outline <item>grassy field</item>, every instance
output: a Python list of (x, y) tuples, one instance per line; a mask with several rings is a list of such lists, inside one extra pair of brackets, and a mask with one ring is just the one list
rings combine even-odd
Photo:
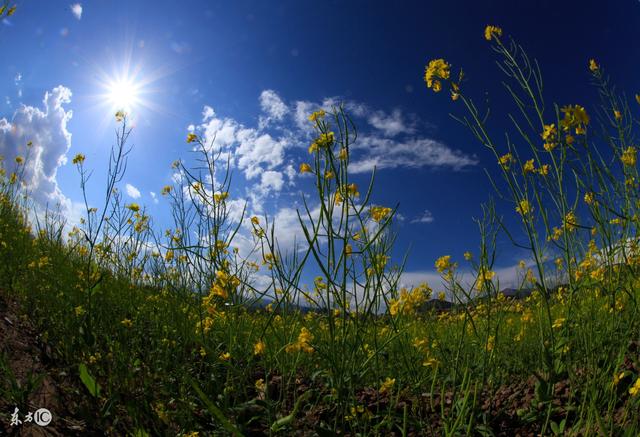
[[(426, 86), (460, 104), (458, 118), (494, 157), (503, 179), (494, 181), (502, 204), (522, 225), (508, 230), (493, 204), (485, 204), (474, 252), (432, 260), (448, 285), (447, 294), (455, 305), (449, 312), (424, 309), (430, 299), (445, 299), (426, 284), (405, 288), (399, 287), (403, 264), (392, 261), (394, 209), (369, 202), (375, 184), (360, 189), (349, 178), (350, 149), (358, 132), (341, 108), (320, 110), (309, 117), (318, 134), (300, 171), (311, 173), (316, 195), (298, 212), (306, 241), (296, 253), (281, 253), (270, 221), (265, 217), (231, 217), (229, 168), (196, 133), (185, 139), (201, 153), (198, 168), (188, 168), (179, 160), (173, 166), (181, 181), (161, 189), (175, 222), (171, 229), (156, 229), (142, 206), (124, 203), (117, 187), (125, 168), (129, 130), (126, 113), (115, 114), (119, 129), (111, 157), (103, 205), (88, 205), (82, 222), (71, 229), (56, 212), (35, 215), (21, 177), (30, 156), (3, 163), (0, 191), (0, 295), (15, 317), (33, 328), (50, 366), (18, 370), (10, 344), (0, 347), (0, 430), (11, 433), (10, 416), (16, 406), (25, 411), (32, 407), (46, 370), (55, 368), (61, 400), (54, 414), (75, 423), (77, 434), (104, 433), (115, 435), (524, 435), (640, 435), (640, 353), (638, 212), (638, 174), (634, 142), (640, 106), (616, 95), (596, 60), (588, 65), (602, 102), (590, 117), (581, 105), (544, 105), (540, 69), (498, 27), (487, 27), (485, 37), (492, 45), (514, 103), (510, 136), (488, 130), (485, 109), (476, 107), (463, 79), (445, 59), (430, 60), (425, 72)], [(496, 237), (504, 232), (530, 254), (520, 267), (521, 287), (534, 290), (526, 299), (510, 299), (501, 294), (494, 270)], [(242, 229), (252, 229), (252, 250), (243, 254), (235, 243)], [(73, 160), (85, 189), (90, 165), (80, 153)], [(458, 273), (462, 266), (474, 274), (471, 286)], [(308, 269), (318, 273), (312, 285), (302, 284)], [(301, 303), (316, 310), (300, 311)]]

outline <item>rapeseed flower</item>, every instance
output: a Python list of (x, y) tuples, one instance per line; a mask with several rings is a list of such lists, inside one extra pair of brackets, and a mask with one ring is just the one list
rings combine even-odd
[(446, 256), (442, 256), (436, 260), (435, 265), (436, 268), (439, 273), (445, 272), (444, 271), (452, 268), (451, 257), (450, 255), (444, 255)]
[(487, 41), (491, 41), (493, 37), (501, 37), (502, 35), (502, 30), (500, 27), (491, 25), (487, 25), (484, 32), (484, 36)]
[(126, 318), (121, 321), (121, 323), (122, 325), (128, 328), (131, 328), (133, 326), (133, 322), (130, 319)]
[(430, 61), (425, 70), (424, 79), (427, 85), (427, 87), (434, 90), (434, 92), (439, 92), (442, 87), (440, 79), (445, 80), (449, 79), (450, 75), (450, 65), (445, 60), (440, 58), (441, 59), (435, 59)]
[(319, 120), (325, 117), (326, 114), (324, 110), (323, 109), (319, 109), (319, 110), (314, 112), (308, 117), (309, 121), (315, 123)]
[(304, 163), (300, 164), (299, 172), (301, 173), (312, 173), (312, 169), (310, 165), (306, 163)]
[(629, 146), (628, 148), (624, 150), (620, 159), (625, 166), (635, 166), (635, 165), (637, 161), (637, 151), (635, 147), (633, 146)]
[(266, 347), (265, 343), (261, 340), (259, 340), (254, 346), (254, 355), (261, 355), (265, 352), (266, 348)]
[(84, 162), (85, 161), (85, 157), (83, 154), (79, 153), (73, 158), (72, 163), (75, 164), (80, 164)]
[(388, 215), (392, 212), (392, 209), (387, 207), (377, 206), (372, 206), (370, 211), (371, 217), (375, 222), (379, 222), (385, 220)]
[(194, 133), (188, 133), (186, 140), (187, 143), (191, 143), (197, 141), (198, 138), (196, 134)]
[(639, 394), (640, 392), (640, 377), (638, 377), (632, 387), (630, 387), (628, 391), (630, 395), (635, 396)]
[(516, 212), (520, 214), (523, 218), (531, 214), (533, 210), (533, 208), (529, 202), (529, 201), (525, 199), (526, 200), (521, 200), (516, 208)]
[(590, 59), (589, 64), (589, 68), (591, 72), (595, 72), (599, 70), (599, 66), (595, 59)]
[(500, 156), (498, 160), (499, 163), (503, 169), (508, 170), (510, 165), (514, 160), (514, 159), (511, 153), (507, 153), (507, 154)]
[(543, 131), (541, 135), (544, 141), (545, 140), (551, 140), (555, 138), (557, 134), (557, 130), (555, 126), (555, 124), (550, 124), (548, 125), (544, 125), (543, 127)]
[(381, 384), (380, 389), (379, 388), (380, 393), (385, 393), (390, 391), (393, 387), (395, 385), (396, 379), (387, 377), (383, 383)]

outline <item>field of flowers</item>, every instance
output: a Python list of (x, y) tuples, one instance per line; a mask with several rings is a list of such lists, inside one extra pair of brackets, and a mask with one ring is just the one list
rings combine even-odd
[[(282, 253), (269, 217), (231, 218), (228, 207), (231, 174), (226, 162), (194, 132), (185, 138), (199, 153), (199, 166), (190, 169), (180, 160), (173, 165), (183, 178), (161, 190), (175, 223), (170, 229), (155, 229), (143, 206), (124, 202), (118, 187), (126, 167), (130, 129), (126, 112), (117, 112), (118, 133), (109, 164), (103, 205), (89, 206), (80, 224), (70, 228), (56, 210), (36, 215), (20, 176), (30, 156), (3, 163), (0, 179), (0, 300), (19, 302), (19, 313), (34, 326), (48, 358), (71, 384), (67, 394), (78, 400), (52, 413), (78, 422), (77, 432), (119, 435), (447, 435), (640, 435), (639, 193), (636, 145), (640, 96), (629, 102), (615, 92), (603, 68), (594, 59), (586, 63), (602, 105), (589, 111), (578, 104), (545, 104), (540, 67), (497, 26), (487, 26), (484, 36), (492, 48), (514, 106), (501, 115), (513, 126), (507, 134), (488, 129), (489, 110), (477, 106), (467, 89), (475, 87), (445, 59), (429, 60), (423, 79), (438, 99), (447, 93), (460, 107), (456, 117), (494, 158), (503, 179), (493, 181), (501, 208), (518, 217), (520, 227), (507, 228), (493, 203), (484, 204), (475, 251), (431, 260), (446, 282), (453, 306), (443, 310), (445, 295), (425, 284), (401, 288), (402, 262), (392, 260), (394, 208), (371, 203), (375, 177), (368, 187), (358, 187), (349, 176), (350, 151), (358, 131), (342, 107), (318, 109), (309, 119), (317, 134), (299, 171), (312, 174), (315, 193), (298, 213), (305, 240), (300, 251)], [(18, 377), (9, 347), (0, 348), (0, 430), (10, 432), (9, 417), (15, 406), (27, 411), (40, 380), (36, 374)], [(532, 292), (520, 300), (501, 293), (494, 269), (497, 237), (502, 232), (530, 254), (520, 267), (521, 289)], [(243, 255), (234, 242), (244, 222), (252, 227), (253, 249)], [(84, 191), (92, 164), (80, 153), (73, 159)], [(456, 271), (462, 263), (475, 273), (471, 286)], [(317, 272), (311, 285), (304, 284), (307, 271)]]

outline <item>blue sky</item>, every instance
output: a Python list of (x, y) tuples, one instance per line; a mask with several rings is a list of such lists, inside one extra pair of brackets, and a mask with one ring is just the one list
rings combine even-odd
[[(287, 226), (303, 192), (308, 192), (312, 181), (294, 173), (306, 157), (309, 137), (303, 122), (308, 112), (330, 102), (344, 102), (355, 116), (362, 142), (355, 163), (360, 184), (365, 185), (373, 163), (379, 165), (374, 203), (399, 207), (397, 254), (411, 249), (406, 269), (410, 278), (431, 278), (435, 258), (446, 253), (461, 261), (463, 252), (477, 248), (478, 232), (472, 218), (481, 215), (480, 204), (494, 194), (484, 171), (497, 171), (492, 155), (448, 115), (463, 110), (445, 97), (427, 90), (421, 77), (428, 59), (442, 57), (467, 72), (467, 89), (480, 101), (486, 96), (494, 109), (507, 106), (492, 52), (482, 36), (486, 24), (497, 24), (519, 41), (542, 66), (547, 98), (560, 104), (577, 103), (589, 108), (597, 95), (589, 83), (587, 63), (592, 56), (608, 69), (614, 81), (631, 94), (640, 91), (638, 30), (640, 23), (640, 1), (624, 0), (615, 2), (553, 1), (346, 2), (150, 1), (24, 1), (19, 1), (17, 13), (0, 25), (3, 61), (0, 65), (0, 118), (15, 127), (23, 122), (23, 136), (0, 135), (0, 153), (9, 158), (17, 154), (24, 134), (40, 135), (43, 173), (32, 180), (40, 201), (63, 201), (73, 218), (80, 200), (79, 179), (70, 159), (81, 151), (94, 171), (89, 198), (98, 203), (103, 185), (106, 161), (116, 127), (111, 108), (105, 100), (104, 82), (130, 72), (142, 86), (141, 103), (131, 108), (135, 121), (128, 172), (120, 188), (134, 195), (130, 200), (145, 204), (159, 226), (168, 226), (167, 204), (151, 196), (172, 180), (171, 161), (191, 157), (185, 137), (190, 125), (200, 132), (225, 126), (234, 162), (235, 199), (248, 199), (250, 213), (276, 215)], [(522, 256), (506, 242), (500, 246), (498, 265), (507, 269)], [(512, 204), (498, 202), (498, 208), (516, 226)], [(498, 133), (505, 123), (497, 115), (490, 124)], [(248, 136), (244, 143), (238, 140), (240, 131)]]

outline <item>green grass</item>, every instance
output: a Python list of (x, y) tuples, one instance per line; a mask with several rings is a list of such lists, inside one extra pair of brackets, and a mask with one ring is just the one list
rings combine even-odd
[[(177, 161), (174, 168), (185, 175), (179, 184), (163, 189), (176, 225), (170, 230), (154, 230), (149, 216), (137, 204), (125, 204), (116, 189), (126, 164), (128, 130), (126, 114), (118, 114), (120, 128), (111, 159), (103, 205), (88, 207), (82, 225), (69, 231), (54, 213), (30, 226), (26, 218), (30, 203), (20, 189), (20, 174), (29, 162), (7, 163), (0, 184), (0, 289), (20, 301), (22, 310), (39, 329), (57, 360), (74, 370), (94, 411), (87, 417), (93, 427), (121, 435), (293, 434), (298, 431), (328, 435), (514, 435), (517, 431), (551, 435), (639, 435), (640, 377), (639, 261), (637, 184), (629, 190), (629, 179), (639, 176), (629, 148), (636, 120), (630, 107), (612, 93), (601, 69), (592, 71), (607, 115), (618, 109), (623, 115), (600, 120), (612, 158), (599, 156), (587, 131), (568, 141), (567, 132), (595, 124), (571, 121), (556, 105), (552, 119), (544, 110), (540, 72), (519, 47), (493, 36), (494, 45), (507, 77), (520, 87), (506, 87), (513, 96), (521, 122), (512, 117), (515, 131), (530, 148), (499, 150), (471, 98), (442, 71), (436, 73), (445, 86), (450, 86), (469, 115), (458, 118), (497, 157), (512, 154), (502, 167), (504, 181), (494, 183), (522, 220), (522, 228), (507, 230), (491, 204), (484, 207), (478, 249), (464, 258), (478, 279), (472, 288), (462, 284), (455, 258), (442, 258), (436, 263), (458, 305), (445, 314), (420, 310), (433, 291), (426, 284), (405, 290), (398, 286), (402, 267), (388, 258), (395, 237), (392, 225), (395, 209), (370, 204), (374, 178), (366, 191), (352, 185), (349, 176), (350, 147), (358, 132), (342, 109), (314, 114), (317, 136), (304, 171), (312, 173), (316, 194), (298, 213), (307, 243), (294, 254), (280, 252), (271, 222), (258, 217), (232, 222), (229, 212), (230, 173), (195, 135), (187, 139), (200, 148), (200, 166), (194, 170)], [(519, 302), (503, 298), (493, 274), (496, 236), (503, 231), (524, 243), (534, 264), (521, 270), (522, 285), (535, 288), (531, 297)], [(234, 242), (243, 220), (253, 228), (253, 252), (248, 256), (235, 250)], [(268, 291), (255, 285), (257, 273), (267, 278), (276, 300), (268, 309), (251, 309)], [(17, 404), (26, 402), (23, 387), (12, 379), (0, 391)], [(546, 138), (556, 145), (548, 151), (537, 138), (549, 124), (569, 127)], [(74, 159), (84, 191), (89, 174), (82, 154)], [(311, 288), (302, 284), (303, 273), (311, 266), (319, 274)], [(315, 303), (321, 310), (302, 314), (295, 302)], [(7, 364), (0, 360), (0, 372), (7, 372)]]

